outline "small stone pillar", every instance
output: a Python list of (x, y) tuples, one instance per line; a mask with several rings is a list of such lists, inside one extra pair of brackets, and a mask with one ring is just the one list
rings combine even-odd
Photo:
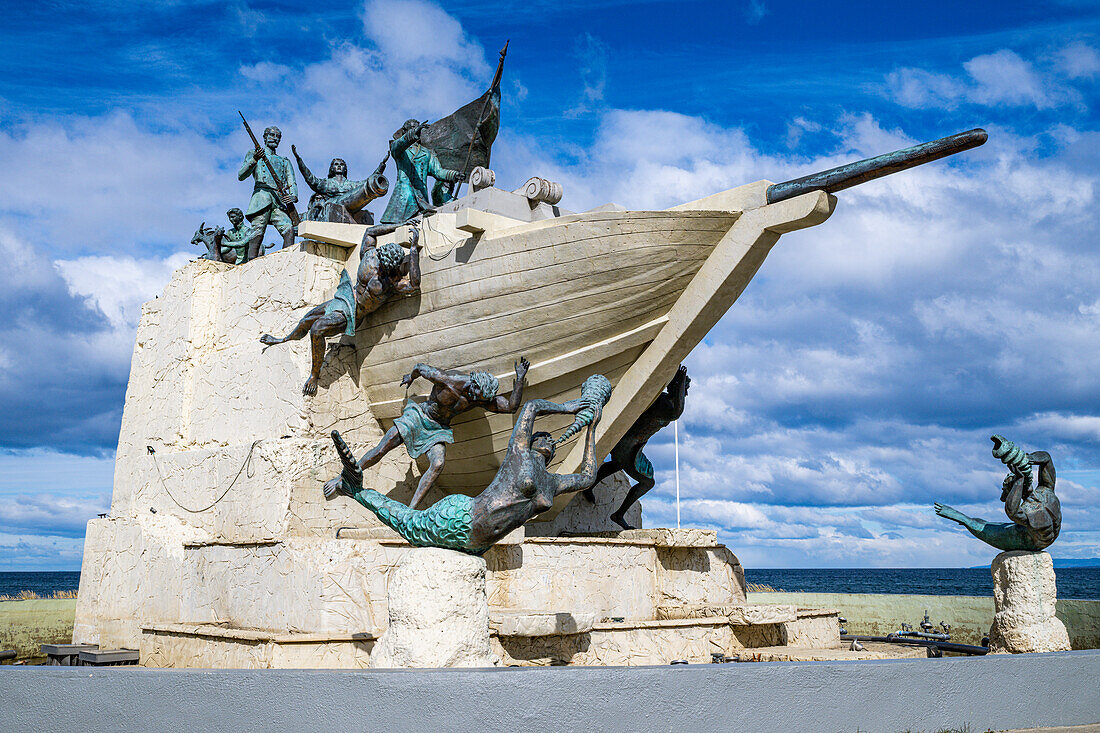
[(406, 553), (391, 572), (388, 588), (388, 609), (389, 625), (372, 650), (370, 660), (371, 668), (413, 667), (420, 668), (449, 667), (487, 667), (495, 664), (490, 645), (489, 616), (486, 589), (486, 564), (483, 558), (439, 548), (414, 548)]
[(1045, 552), (1011, 551), (1000, 553), (993, 561), (991, 567), (994, 584), (995, 616), (989, 633), (990, 651), (994, 653), (1018, 653), (1064, 651), (1071, 648), (1066, 628), (1060, 619), (1056, 618), (1056, 580), (1051, 556)]

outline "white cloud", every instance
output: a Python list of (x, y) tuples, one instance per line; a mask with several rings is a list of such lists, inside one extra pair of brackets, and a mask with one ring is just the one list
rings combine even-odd
[(69, 260), (60, 260), (55, 263), (66, 282), (71, 293), (84, 298), (107, 317), (108, 321), (114, 329), (123, 331), (125, 336), (130, 337), (138, 322), (143, 303), (160, 294), (175, 270), (203, 252), (186, 253), (182, 252), (163, 259), (136, 259), (132, 257), (90, 256)]
[[(1048, 69), (1040, 70), (1013, 50), (1002, 49), (995, 52), (977, 56), (964, 63), (965, 78), (909, 67), (898, 69), (888, 76), (887, 85), (893, 99), (904, 106), (915, 108), (940, 108), (955, 109), (961, 102), (986, 106), (1032, 107), (1039, 109), (1051, 109), (1066, 105), (1083, 107), (1082, 95)], [(1063, 52), (1064, 69), (1070, 77), (1088, 76), (1094, 73), (1096, 51), (1089, 46), (1077, 45)]]
[(1096, 48), (1085, 43), (1079, 41), (1070, 44), (1060, 51), (1058, 61), (1063, 65), (1065, 75), (1071, 78), (1092, 78), (1100, 73), (1100, 52)]

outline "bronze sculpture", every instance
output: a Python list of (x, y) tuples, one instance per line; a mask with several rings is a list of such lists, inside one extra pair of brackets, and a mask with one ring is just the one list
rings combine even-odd
[[(625, 511), (655, 486), (653, 466), (642, 450), (652, 436), (682, 415), (690, 382), (686, 368), (681, 365), (664, 392), (659, 395), (651, 406), (647, 408), (612, 449), (608, 460), (600, 466), (595, 485), (620, 469), (637, 482), (629, 491), (622, 504), (611, 516), (612, 521), (625, 529), (634, 529), (625, 520)], [(585, 491), (583, 496), (595, 503), (594, 488)]]
[[(430, 466), (422, 475), (408, 507), (415, 509), (444, 468), (446, 443), (454, 443), (451, 421), (459, 414), (478, 407), (491, 412), (513, 414), (519, 408), (529, 362), (523, 356), (515, 365), (515, 380), (512, 392), (507, 399), (497, 394), (498, 380), (487, 372), (464, 373), (440, 369), (421, 363), (414, 366), (413, 370), (402, 378), (401, 385), (408, 387), (419, 376), (434, 384), (426, 402), (409, 401), (401, 415), (376, 446), (365, 453), (356, 464), (361, 469), (370, 468), (390, 451), (403, 444), (412, 459), (427, 454)], [(333, 496), (342, 480), (337, 477), (324, 484), (325, 497)]]
[(340, 281), (333, 298), (307, 312), (291, 332), (280, 339), (266, 333), (259, 338), (262, 344), (269, 346), (301, 339), (308, 333), (311, 339), (312, 357), (311, 375), (303, 387), (303, 394), (310, 395), (316, 394), (324, 357), (326, 338), (343, 334), (353, 337), (357, 325), (395, 295), (408, 295), (419, 291), (421, 276), (419, 261), (419, 230), (413, 228), (408, 255), (397, 243), (388, 243), (380, 247), (376, 246), (376, 237), (394, 231), (397, 226), (379, 225), (365, 230), (360, 248), (361, 255), (354, 288), (351, 283), (346, 270), (342, 271)]
[(432, 211), (427, 182), (428, 176), (447, 182), (460, 182), (465, 180), (466, 174), (460, 171), (444, 169), (435, 153), (421, 143), (421, 138), (428, 128), (428, 123), (409, 118), (394, 134), (389, 147), (397, 170), (393, 191), (381, 220), (383, 224), (400, 224), (420, 214)]
[[(480, 555), (501, 539), (533, 517), (551, 507), (557, 495), (589, 489), (596, 479), (595, 430), (604, 405), (583, 397), (563, 404), (538, 399), (525, 402), (515, 423), (504, 459), (495, 477), (484, 491), (472, 498), (463, 494), (451, 494), (424, 510), (413, 509), (374, 490), (362, 487), (363, 474), (337, 430), (332, 435), (344, 468), (329, 498), (338, 494), (348, 495), (370, 510), (413, 545), (439, 547)], [(554, 442), (550, 433), (533, 431), (535, 417), (548, 414), (575, 414), (586, 408), (592, 410), (593, 418), (589, 423), (581, 472), (562, 476), (547, 469), (554, 456)]]
[(227, 217), (232, 225), (230, 229), (225, 231), (222, 238), (224, 244), (232, 249), (237, 265), (248, 261), (248, 245), (252, 237), (252, 228), (245, 221), (245, 215), (240, 208), (234, 207), (227, 211)]
[(346, 162), (341, 158), (335, 158), (331, 161), (327, 178), (319, 178), (312, 174), (293, 144), (291, 148), (305, 182), (315, 193), (310, 199), (305, 218), (309, 220), (374, 225), (373, 216), (365, 208), (368, 203), (385, 195), (389, 189), (389, 183), (383, 174), (389, 157), (388, 152), (369, 179), (361, 180), (348, 180), (347, 175), (348, 171)]
[[(1051, 545), (1059, 535), (1061, 523), (1060, 503), (1055, 494), (1056, 473), (1051, 457), (1046, 451), (1026, 453), (999, 434), (990, 437), (994, 444), (993, 455), (1005, 463), (1010, 470), (1002, 485), (1001, 501), (1005, 503), (1005, 513), (1013, 523), (995, 523), (967, 516), (949, 506), (935, 503), (934, 508), (938, 515), (959, 523), (979, 539), (996, 548), (1005, 551), (1021, 550), (1040, 551)], [(1038, 467), (1038, 488), (1033, 488), (1032, 467)]]
[(223, 245), (224, 231), (221, 227), (206, 227), (203, 221), (191, 239), (192, 244), (205, 246), (207, 250), (206, 254), (201, 255), (199, 259), (205, 259), (232, 264), (236, 262), (236, 257), (233, 247)]
[(207, 247), (207, 253), (199, 258), (234, 264), (242, 264), (248, 261), (248, 244), (252, 236), (252, 229), (244, 223), (246, 218), (240, 208), (234, 207), (226, 212), (232, 226), (229, 230), (218, 227), (206, 227), (204, 221), (200, 226), (191, 240), (191, 244), (201, 244)]
[(245, 121), (245, 126), (254, 142), (254, 148), (247, 152), (238, 171), (238, 179), (242, 181), (251, 176), (255, 179), (253, 194), (245, 214), (253, 229), (253, 235), (248, 245), (248, 259), (253, 259), (263, 254), (262, 240), (268, 224), (274, 225), (283, 238), (283, 249), (293, 245), (298, 215), (293, 205), (297, 200), (297, 186), (292, 167), (288, 159), (275, 153), (282, 135), (278, 127), (272, 126), (265, 129), (263, 135), (264, 145), (260, 146)]

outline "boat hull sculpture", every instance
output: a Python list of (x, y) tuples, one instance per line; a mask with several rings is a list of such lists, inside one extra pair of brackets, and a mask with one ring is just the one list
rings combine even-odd
[[(574, 215), (532, 200), (527, 210), (508, 199), (521, 196), (491, 188), (460, 199), (426, 220), (423, 234), (428, 255), (424, 262), (421, 294), (394, 304), (355, 336), (360, 385), (367, 393), (375, 416), (388, 426), (400, 413), (406, 396), (398, 383), (410, 364), (430, 360), (452, 369), (489, 371), (510, 387), (511, 354), (523, 353), (531, 360), (527, 397), (562, 401), (588, 373), (604, 373), (616, 387), (597, 432), (597, 455), (606, 455), (663, 388), (684, 359), (735, 302), (782, 234), (822, 223), (831, 215), (836, 199), (830, 192), (983, 144), (986, 132), (974, 130), (781, 184), (760, 181), (661, 211), (598, 210)], [(440, 488), (474, 495), (489, 483), (499, 468), (513, 423), (508, 415), (469, 414), (454, 421), (455, 439)], [(357, 258), (362, 226), (306, 223), (301, 236), (350, 248), (349, 268)], [(580, 466), (582, 447), (576, 439), (555, 458), (553, 469), (571, 474)], [(568, 418), (548, 419), (546, 429), (565, 429)], [(552, 518), (571, 497), (566, 497), (542, 518)], [(525, 214), (539, 210), (544, 218), (524, 221)]]
[[(422, 259), (423, 286), (419, 295), (394, 303), (355, 335), (360, 387), (366, 391), (376, 418), (388, 426), (401, 412), (406, 394), (399, 381), (411, 364), (429, 359), (453, 369), (489, 371), (500, 379), (502, 391), (511, 388), (511, 354), (524, 353), (531, 361), (526, 395), (563, 403), (587, 374), (602, 373), (618, 386), (629, 375), (628, 397), (619, 399), (617, 387), (598, 431), (598, 450), (608, 451), (637, 417), (635, 407), (649, 404), (684, 358), (736, 299), (781, 233), (822, 222), (830, 215), (834, 198), (820, 191), (778, 204), (761, 204), (767, 182), (732, 190), (712, 208), (693, 209), (691, 204), (669, 211), (616, 211), (566, 215), (529, 223), (494, 216), (473, 236), (456, 228), (462, 213), (434, 215), (422, 233), (429, 256)], [(448, 452), (448, 467), (436, 484), (447, 491), (475, 494), (489, 484), (498, 469), (512, 429), (511, 416), (471, 413), (454, 420), (455, 442)], [(361, 226), (304, 223), (301, 236), (335, 244), (354, 245), (361, 237)], [(561, 450), (552, 467), (572, 474), (579, 464), (575, 439)], [(543, 429), (562, 430), (572, 421), (569, 416), (547, 416)], [(738, 208), (756, 199), (761, 202), (755, 211)], [(353, 247), (348, 264), (359, 257)]]

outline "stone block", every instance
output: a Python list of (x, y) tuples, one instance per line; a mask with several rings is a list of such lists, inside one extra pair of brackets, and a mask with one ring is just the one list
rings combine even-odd
[(796, 613), (796, 619), (783, 625), (785, 633), (785, 644), (794, 647), (825, 649), (830, 648), (837, 648), (841, 646), (839, 627), (839, 612), (831, 609), (798, 609)]
[(585, 633), (592, 630), (597, 620), (596, 615), (592, 613), (548, 612), (536, 612), (517, 610), (493, 610), (490, 616), (490, 626), (498, 636), (525, 637), (558, 636)]
[(1070, 649), (1069, 637), (1063, 622), (1056, 617), (1056, 581), (1051, 556), (1045, 552), (1012, 551), (1000, 553), (991, 564), (994, 587), (995, 616), (989, 635), (991, 653), (1019, 653), (1064, 651)]
[(486, 566), (484, 559), (440, 548), (413, 548), (399, 562), (389, 577), (388, 602), (389, 624), (372, 651), (370, 665), (375, 668), (408, 667), (430, 668), (441, 667), (487, 667), (496, 664), (490, 648), (489, 615), (485, 584)]

